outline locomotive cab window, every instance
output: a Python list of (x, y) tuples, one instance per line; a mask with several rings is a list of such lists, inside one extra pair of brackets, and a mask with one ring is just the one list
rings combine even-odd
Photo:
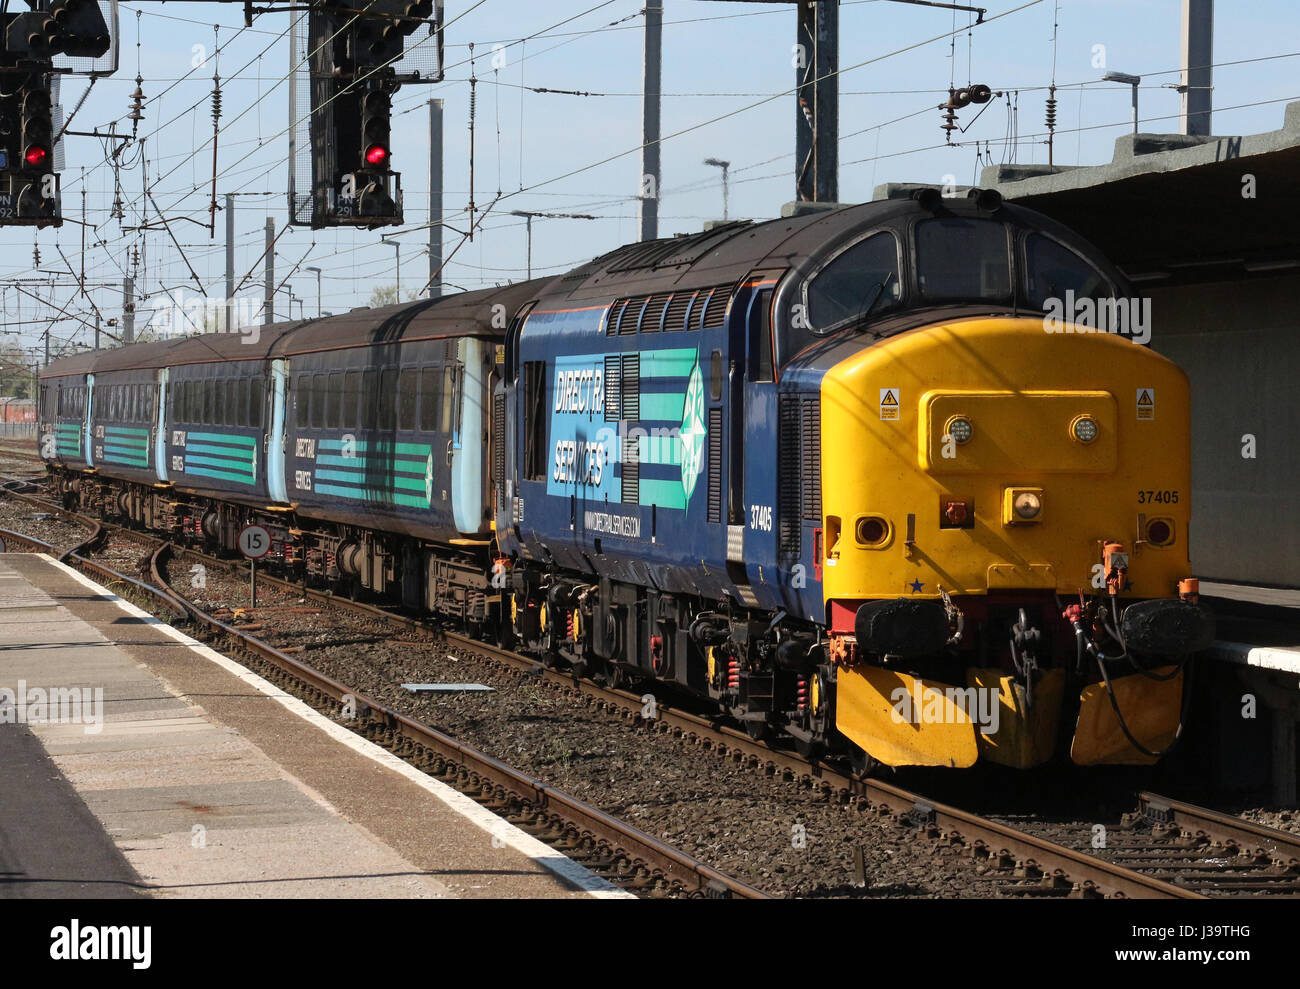
[(523, 474), (525, 480), (542, 481), (546, 480), (546, 454), (545, 443), (547, 416), (547, 404), (545, 399), (546, 365), (544, 361), (524, 363), (524, 413), (525, 421), (523, 461)]
[(771, 311), (772, 291), (768, 289), (757, 294), (752, 301), (749, 312), (750, 349), (749, 360), (749, 373), (751, 381), (768, 382), (774, 381), (771, 323)]
[(864, 239), (844, 250), (815, 274), (806, 288), (806, 316), (816, 333), (828, 333), (864, 316), (889, 308), (900, 296), (897, 243), (891, 234), (881, 233)]
[(1115, 288), (1106, 277), (1080, 256), (1057, 242), (1037, 233), (1031, 233), (1024, 243), (1029, 307), (1041, 310), (1049, 299), (1064, 299), (1067, 292), (1072, 292), (1075, 298), (1105, 299), (1115, 296)]
[(898, 242), (892, 234), (885, 232), (868, 236), (840, 251), (813, 271), (802, 287), (795, 306), (785, 313), (784, 324), (776, 340), (778, 361), (781, 365), (813, 343), (817, 338), (855, 324), (898, 305), (902, 293)]
[(922, 296), (928, 301), (1007, 301), (1011, 293), (1011, 282), (1007, 231), (1003, 224), (989, 220), (976, 220), (953, 217), (941, 217), (920, 222), (915, 229), (918, 285)]

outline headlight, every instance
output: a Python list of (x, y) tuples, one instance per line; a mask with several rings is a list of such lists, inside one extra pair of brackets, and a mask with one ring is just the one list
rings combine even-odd
[(1042, 507), (1042, 501), (1038, 494), (1026, 491), (1018, 494), (1014, 500), (1014, 510), (1017, 516), (1025, 520), (1032, 520), (1038, 516)]
[(967, 443), (973, 435), (973, 427), (971, 421), (963, 416), (955, 416), (948, 421), (945, 428), (947, 434), (959, 445)]
[(1084, 415), (1076, 418), (1072, 424), (1071, 431), (1073, 438), (1082, 444), (1088, 444), (1095, 440), (1099, 431), (1099, 426), (1096, 420), (1090, 416)]

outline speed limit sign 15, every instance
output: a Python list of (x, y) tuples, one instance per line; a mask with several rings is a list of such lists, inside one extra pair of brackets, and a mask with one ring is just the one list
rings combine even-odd
[(247, 525), (240, 531), (238, 542), (238, 548), (245, 557), (251, 559), (259, 559), (267, 555), (271, 548), (271, 537), (267, 529), (258, 525)]

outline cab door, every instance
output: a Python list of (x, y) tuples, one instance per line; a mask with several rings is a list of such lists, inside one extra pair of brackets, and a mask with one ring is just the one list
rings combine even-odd
[(776, 516), (778, 488), (777, 458), (773, 456), (778, 434), (777, 391), (773, 357), (772, 298), (779, 272), (753, 271), (742, 283), (733, 302), (730, 329), (731, 343), (728, 496), (728, 571), (744, 605), (773, 607), (779, 604)]

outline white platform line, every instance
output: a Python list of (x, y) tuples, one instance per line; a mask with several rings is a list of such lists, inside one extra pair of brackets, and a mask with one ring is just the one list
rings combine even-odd
[(114, 594), (76, 570), (45, 554), (38, 555), (122, 610), (190, 648), (193, 652), (211, 661), (339, 742), (409, 780), (500, 841), (596, 898), (615, 899), (637, 899), (634, 895), (622, 890), (481, 806), (450, 786), (420, 771), (382, 747), (361, 737), (239, 664)]

